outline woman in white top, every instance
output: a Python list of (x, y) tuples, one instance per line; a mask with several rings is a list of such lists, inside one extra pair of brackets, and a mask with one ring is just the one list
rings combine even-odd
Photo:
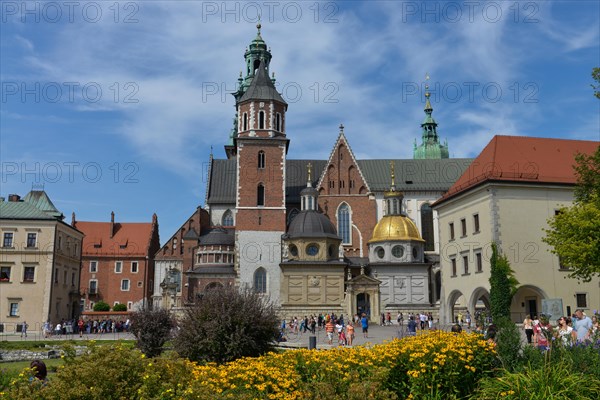
[(561, 339), (561, 344), (565, 346), (570, 346), (574, 342), (576, 338), (576, 334), (571, 326), (568, 325), (568, 321), (566, 317), (562, 317), (557, 320), (558, 328), (557, 326), (556, 336)]

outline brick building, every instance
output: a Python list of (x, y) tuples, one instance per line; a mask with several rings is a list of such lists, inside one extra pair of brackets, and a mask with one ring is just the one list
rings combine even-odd
[(157, 216), (153, 214), (151, 223), (134, 223), (116, 222), (114, 212), (112, 212), (110, 222), (99, 222), (77, 221), (74, 214), (72, 225), (85, 234), (82, 253), (80, 290), (81, 294), (81, 306), (83, 311), (92, 311), (95, 303), (101, 300), (108, 303), (111, 307), (118, 303), (127, 305), (127, 309), (131, 310), (151, 304), (153, 291), (155, 262), (154, 257), (160, 247)]
[[(194, 274), (187, 274), (191, 300), (202, 296), (203, 292), (230, 280), (268, 295), (282, 310), (282, 314), (338, 310), (347, 314), (367, 310), (375, 320), (383, 311), (435, 311), (439, 300), (440, 282), (437, 214), (429, 206), (442, 196), (463, 173), (472, 159), (448, 159), (448, 145), (440, 143), (432, 108), (427, 98), (422, 126), (422, 145), (414, 144), (414, 159), (362, 160), (355, 157), (343, 126), (331, 138), (333, 145), (328, 160), (293, 160), (286, 157), (292, 140), (287, 135), (286, 113), (289, 107), (275, 88), (269, 69), (272, 55), (261, 35), (259, 24), (257, 34), (244, 53), (245, 77), (240, 77), (238, 90), (233, 94), (236, 99), (236, 117), (225, 148), (226, 159), (217, 159), (211, 155), (205, 205), (212, 227), (225, 226), (229, 229), (206, 236), (198, 251)], [(400, 194), (397, 210), (388, 210), (390, 186)], [(290, 244), (307, 247), (294, 256), (289, 250)], [(310, 196), (301, 196), (308, 186), (315, 192)], [(390, 216), (382, 226), (378, 226), (386, 215)], [(393, 250), (398, 257), (384, 254)], [(302, 223), (294, 219), (302, 214)], [(197, 244), (202, 243), (203, 231)]]

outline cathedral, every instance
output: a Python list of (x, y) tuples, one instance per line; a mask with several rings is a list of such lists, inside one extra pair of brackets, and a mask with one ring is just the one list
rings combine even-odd
[(443, 195), (465, 171), (472, 159), (449, 159), (448, 143), (441, 144), (428, 93), (424, 110), (426, 116), (421, 124), (422, 144), (414, 143), (414, 159), (356, 159), (342, 124), (332, 138), (333, 145), (328, 159), (288, 160), (288, 150), (294, 139), (286, 135), (288, 104), (276, 89), (269, 71), (272, 54), (262, 37), (259, 23), (257, 34), (244, 53), (245, 75), (238, 78), (234, 125), (224, 147), (226, 158), (210, 157), (205, 202), (157, 254), (154, 305), (165, 304), (163, 289), (169, 281), (176, 282), (177, 288), (171, 306), (181, 306), (202, 297), (207, 290), (224, 285), (247, 287), (266, 295), (278, 306), (282, 317), (334, 312), (349, 315), (366, 313), (374, 322), (386, 312), (431, 312), (437, 316), (440, 297), (440, 255), (437, 213), (430, 206)]

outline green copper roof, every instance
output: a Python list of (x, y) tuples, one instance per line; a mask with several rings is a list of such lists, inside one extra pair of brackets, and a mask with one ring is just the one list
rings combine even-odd
[(62, 213), (55, 207), (47, 195), (44, 191), (32, 191), (19, 201), (4, 201), (0, 202), (0, 218), (5, 219), (19, 219), (62, 220), (63, 218)]

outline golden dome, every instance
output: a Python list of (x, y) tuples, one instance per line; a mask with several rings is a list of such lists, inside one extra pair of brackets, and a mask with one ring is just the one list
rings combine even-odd
[(414, 222), (408, 217), (400, 215), (386, 215), (378, 222), (374, 229), (372, 238), (368, 243), (388, 241), (411, 240), (424, 242)]

